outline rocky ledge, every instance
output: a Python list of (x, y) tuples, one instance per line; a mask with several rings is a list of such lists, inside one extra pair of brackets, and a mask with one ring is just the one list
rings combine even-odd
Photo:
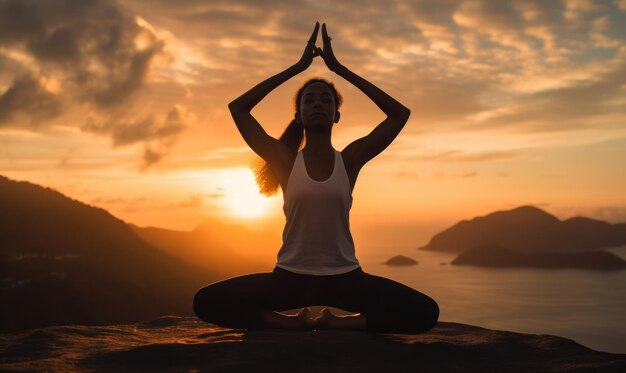
[(346, 372), (471, 371), (584, 371), (589, 370), (626, 371), (626, 354), (613, 354), (591, 350), (569, 339), (547, 335), (535, 335), (493, 330), (453, 322), (440, 322), (431, 332), (416, 335), (394, 334), (378, 334), (366, 332), (335, 330), (296, 332), (279, 330), (251, 331), (221, 328), (190, 317), (165, 316), (149, 322), (119, 325), (95, 326), (56, 326), (4, 334), (0, 334), (0, 371), (196, 371), (227, 372), (253, 371)]

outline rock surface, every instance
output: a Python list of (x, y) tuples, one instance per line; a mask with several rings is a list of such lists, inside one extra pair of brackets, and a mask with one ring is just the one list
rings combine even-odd
[(382, 334), (355, 331), (331, 330), (300, 332), (278, 330), (252, 331), (220, 328), (193, 318), (166, 316), (148, 322), (105, 326), (57, 326), (4, 334), (0, 334), (0, 370), (7, 371), (186, 371), (237, 372), (242, 371), (357, 372), (454, 371), (583, 371), (587, 370), (626, 371), (626, 354), (613, 354), (594, 351), (565, 338), (547, 335), (535, 335), (493, 330), (458, 323), (440, 322), (431, 332), (416, 335)]

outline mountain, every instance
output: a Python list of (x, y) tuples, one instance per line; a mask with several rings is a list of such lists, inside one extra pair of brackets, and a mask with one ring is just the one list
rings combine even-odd
[(454, 265), (465, 265), (485, 267), (506, 268), (519, 267), (542, 268), (569, 268), (599, 270), (620, 270), (626, 268), (626, 261), (614, 254), (602, 250), (571, 253), (559, 253), (555, 252), (535, 253), (523, 253), (507, 249), (499, 245), (483, 245), (466, 250), (450, 263)]
[(215, 219), (207, 219), (192, 232), (201, 237), (211, 237), (219, 247), (230, 247), (236, 252), (250, 259), (270, 266), (270, 271), (276, 261), (276, 256), (282, 243), (282, 233), (283, 225), (274, 225), (264, 228), (257, 228), (255, 224), (231, 223)]
[[(196, 265), (209, 270), (223, 278), (249, 273), (271, 271), (273, 262), (249, 259), (249, 257), (240, 253), (233, 249), (233, 245), (238, 245), (239, 239), (247, 234), (254, 235), (254, 233), (245, 229), (244, 227), (225, 224), (220, 222), (210, 222), (202, 225), (190, 232), (170, 230), (152, 227), (141, 228), (131, 225), (134, 231), (145, 241), (164, 252), (177, 257), (187, 263)], [(231, 229), (237, 230), (238, 234), (234, 234), (233, 242), (227, 242), (220, 238), (220, 232), (226, 232), (226, 225)]]
[(476, 246), (492, 244), (501, 245), (509, 249), (523, 253), (544, 252), (577, 252), (593, 250), (608, 247), (626, 245), (626, 223), (613, 224), (583, 217), (575, 217), (562, 221), (550, 214), (533, 206), (522, 206), (511, 210), (496, 212), (469, 220), (463, 220), (449, 228), (433, 236), (429, 243), (418, 249), (459, 253)]
[(0, 294), (2, 301), (0, 312), (0, 331), (9, 331), (35, 327), (73, 323), (90, 324), (104, 324), (135, 321), (166, 314), (193, 315), (192, 301), (195, 291), (202, 286), (221, 279), (219, 275), (205, 269), (184, 263), (179, 259), (162, 252), (145, 242), (124, 222), (102, 209), (93, 207), (67, 197), (53, 190), (25, 182), (16, 182), (0, 175)]

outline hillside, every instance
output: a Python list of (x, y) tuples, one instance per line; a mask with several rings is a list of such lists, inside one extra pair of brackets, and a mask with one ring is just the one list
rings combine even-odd
[(205, 284), (219, 280), (220, 276), (207, 270), (190, 265), (147, 244), (125, 223), (105, 211), (69, 198), (53, 190), (25, 182), (16, 182), (0, 175), (0, 294), (3, 305), (0, 309), (0, 331), (73, 323), (96, 324), (136, 321), (164, 314), (193, 315), (192, 300), (194, 292)]
[(255, 261), (233, 249), (233, 246), (238, 244), (243, 234), (254, 234), (241, 227), (229, 227), (238, 233), (230, 244), (219, 238), (219, 232), (224, 230), (224, 224), (217, 222), (203, 224), (191, 232), (169, 230), (153, 227), (142, 228), (131, 225), (134, 231), (145, 241), (157, 248), (169, 254), (177, 257), (187, 263), (196, 265), (209, 270), (219, 276), (225, 278), (248, 273), (271, 271), (273, 262), (265, 261)]

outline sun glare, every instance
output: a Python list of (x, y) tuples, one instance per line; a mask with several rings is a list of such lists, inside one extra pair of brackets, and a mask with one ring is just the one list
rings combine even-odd
[(223, 199), (224, 207), (234, 215), (245, 218), (251, 218), (260, 217), (268, 214), (275, 205), (276, 196), (268, 198), (260, 194), (252, 170), (244, 168), (238, 168), (222, 171), (222, 183), (224, 190), (224, 197)]

